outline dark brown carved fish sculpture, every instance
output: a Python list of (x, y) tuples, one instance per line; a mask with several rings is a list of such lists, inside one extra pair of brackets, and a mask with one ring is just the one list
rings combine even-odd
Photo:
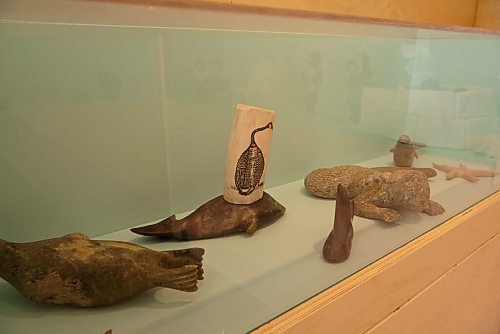
[(282, 215), (283, 215), (286, 209), (268, 194), (264, 192), (263, 197), (259, 200), (250, 204), (233, 204), (224, 200), (222, 195), (215, 198), (205, 203), (188, 216), (182, 219), (178, 220), (173, 215), (155, 224), (130, 229), (131, 231), (141, 235), (174, 238), (180, 240), (193, 240), (210, 238), (233, 234), (240, 232), (244, 232), (251, 236), (259, 228), (269, 224)]
[(354, 213), (354, 209), (352, 201), (349, 197), (346, 189), (339, 183), (336, 193), (336, 202), (333, 228), (323, 246), (323, 256), (326, 261), (333, 263), (343, 262), (349, 257), (351, 249), (353, 235), (354, 233), (352, 223)]
[(155, 287), (164, 287), (184, 291), (197, 291), (197, 280), (203, 279), (202, 261), (203, 249), (197, 248), (169, 251), (156, 251), (127, 242), (91, 240), (84, 234), (74, 233), (62, 237), (26, 243), (11, 243), (0, 239), (0, 276), (23, 294), (33, 300), (55, 304), (64, 304), (81, 307), (97, 307), (113, 304)]

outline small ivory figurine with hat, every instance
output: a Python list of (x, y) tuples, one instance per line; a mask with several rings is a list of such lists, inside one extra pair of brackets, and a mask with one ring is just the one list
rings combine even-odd
[(412, 142), (409, 136), (405, 135), (401, 135), (398, 140), (395, 146), (390, 150), (393, 154), (394, 165), (400, 167), (411, 167), (413, 163), (414, 158), (418, 159), (418, 155), (416, 149), (427, 146), (425, 144), (418, 142)]

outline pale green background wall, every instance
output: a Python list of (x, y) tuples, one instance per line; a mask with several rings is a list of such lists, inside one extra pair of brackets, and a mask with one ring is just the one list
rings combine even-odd
[(98, 233), (136, 222), (145, 222), (161, 215), (161, 208), (168, 200), (163, 119), (159, 98), (157, 71), (153, 59), (154, 38), (147, 34), (110, 28), (74, 27), (5, 24), (0, 26), (0, 150), (1, 159), (0, 234), (5, 239), (31, 239), (75, 231)]
[[(472, 84), (498, 88), (498, 41), (458, 41), (434, 40), (428, 43), (431, 57), (420, 60), (414, 56), (417, 43), (414, 39), (346, 37), (189, 30), (29, 24), (1, 24), (0, 32), (0, 237), (16, 241), (39, 239), (76, 231), (97, 235), (192, 209), (222, 192), (225, 158), (233, 112), (237, 103), (246, 103), (275, 110), (277, 115), (266, 186), (270, 187), (301, 178), (313, 168), (358, 162), (387, 153), (393, 140), (360, 135), (358, 115), (362, 87), (369, 86), (394, 88), (412, 85), (412, 69), (421, 74), (431, 69), (446, 83), (459, 85)], [(314, 71), (321, 73), (320, 78), (310, 79)], [(492, 53), (473, 52), (476, 47)]]

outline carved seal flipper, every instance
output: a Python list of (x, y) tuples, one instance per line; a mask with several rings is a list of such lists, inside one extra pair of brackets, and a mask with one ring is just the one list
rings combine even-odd
[(270, 121), (267, 125), (253, 130), (250, 137), (250, 144), (246, 150), (241, 154), (236, 164), (235, 177), (235, 184), (239, 194), (245, 196), (251, 193), (259, 186), (265, 167), (264, 156), (261, 149), (257, 145), (255, 139), (255, 133), (269, 129), (273, 129), (273, 125)]
[(219, 196), (205, 203), (185, 218), (177, 220), (174, 215), (168, 218), (155, 224), (134, 228), (131, 231), (140, 235), (173, 238), (180, 240), (193, 240), (210, 238), (244, 232), (251, 236), (258, 229), (273, 222), (282, 215), (283, 215), (286, 209), (265, 191), (263, 197), (259, 200), (250, 204), (233, 204), (224, 200), (223, 196)]
[(74, 233), (62, 237), (26, 243), (10, 243), (6, 241), (0, 241), (0, 276), (26, 296), (33, 300), (56, 304), (64, 304), (82, 307), (95, 307), (113, 304), (155, 287), (165, 287), (185, 291), (197, 291), (197, 280), (203, 279), (202, 260), (204, 250), (200, 248), (160, 252), (127, 242), (92, 240), (80, 233)]
[(343, 262), (349, 257), (352, 245), (352, 240), (354, 232), (353, 229), (352, 222), (354, 214), (354, 209), (352, 201), (349, 197), (345, 188), (339, 183), (336, 194), (336, 200), (334, 220), (334, 226), (323, 246), (323, 256), (326, 261), (334, 263)]

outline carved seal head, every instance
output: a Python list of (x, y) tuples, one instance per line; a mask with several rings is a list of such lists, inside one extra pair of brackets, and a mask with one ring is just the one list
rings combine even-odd
[(405, 144), (410, 144), (411, 142), (410, 137), (406, 135), (401, 135), (398, 140), (398, 143)]
[(413, 211), (420, 212), (424, 211), (427, 208), (430, 197), (430, 187), (426, 175), (422, 172), (411, 170), (400, 170), (392, 173), (386, 182), (387, 190), (390, 200), (395, 206)]

